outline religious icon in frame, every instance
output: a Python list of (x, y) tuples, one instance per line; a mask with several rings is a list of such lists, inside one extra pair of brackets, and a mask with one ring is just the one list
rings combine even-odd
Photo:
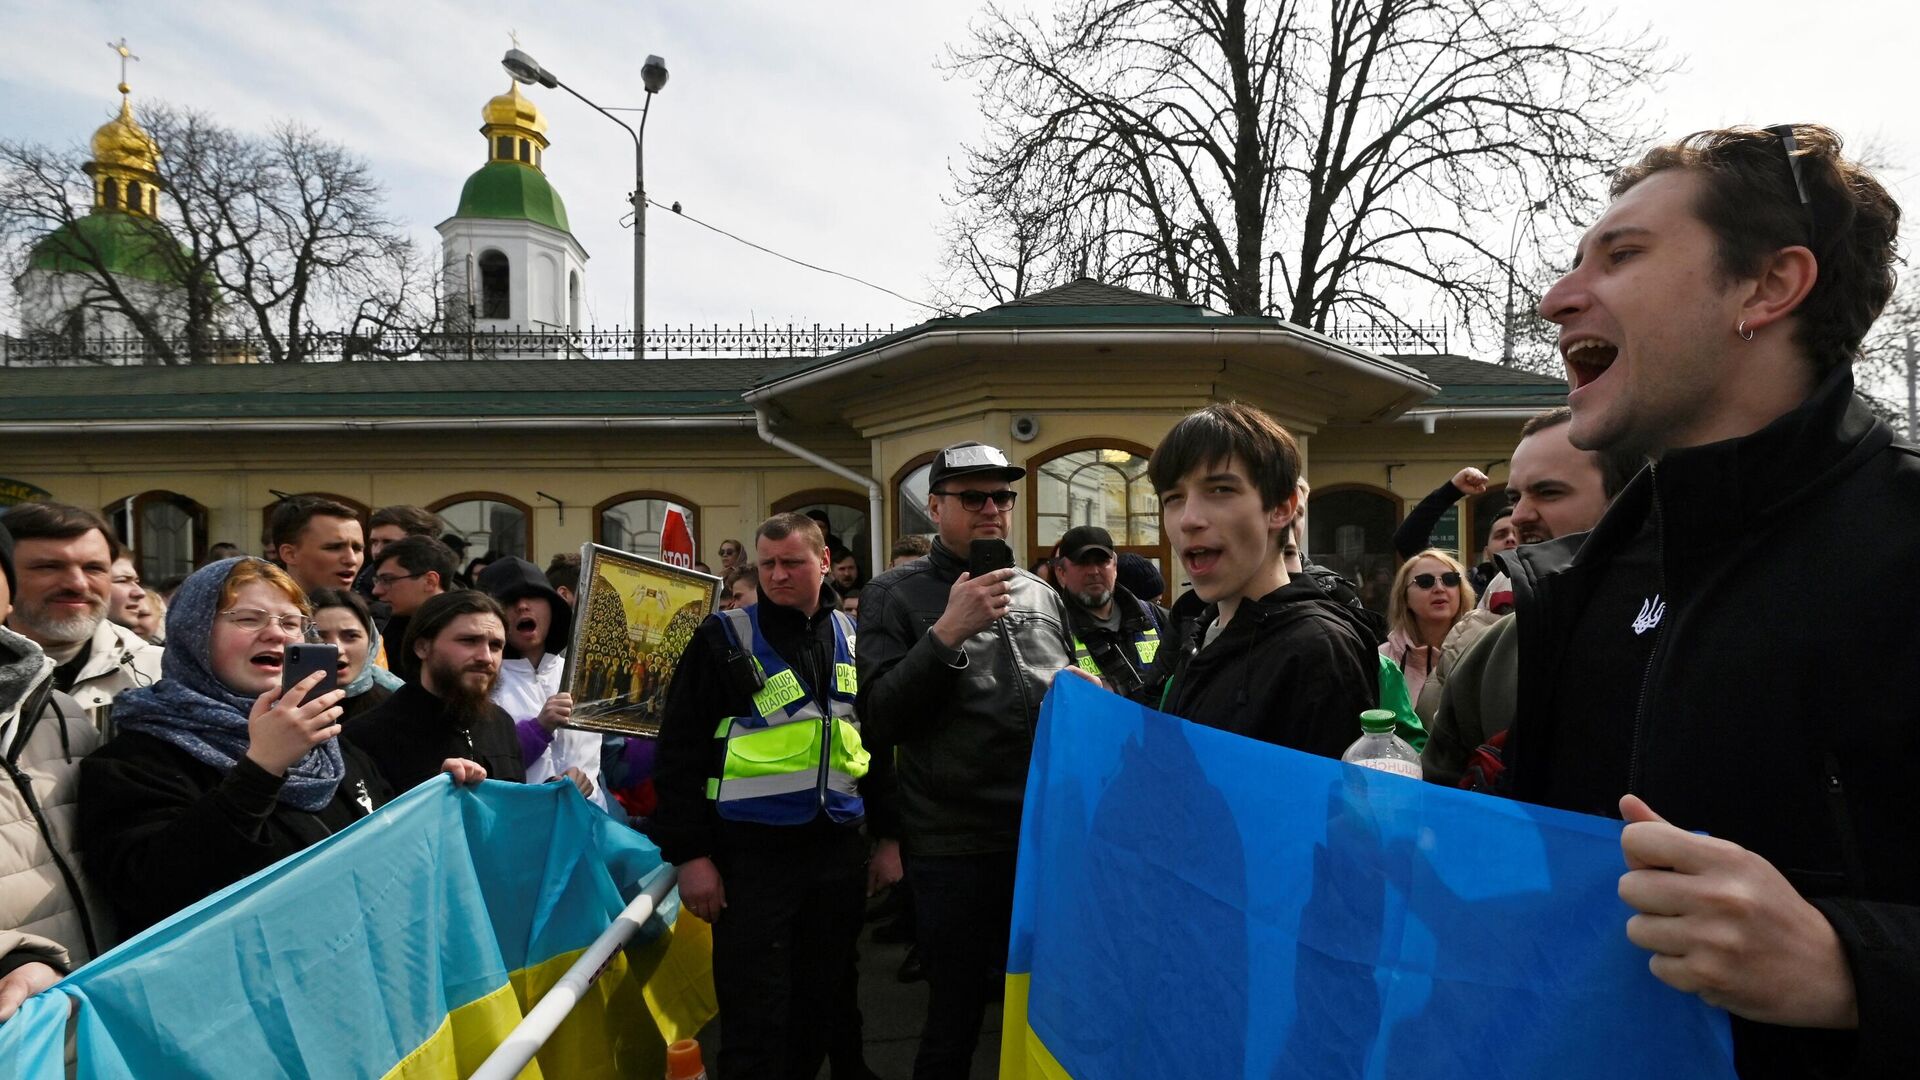
[(574, 701), (569, 727), (618, 735), (658, 737), (667, 690), (677, 662), (699, 624), (716, 609), (720, 578), (590, 542), (582, 547), (579, 594), (575, 597), (573, 634), (561, 685)]

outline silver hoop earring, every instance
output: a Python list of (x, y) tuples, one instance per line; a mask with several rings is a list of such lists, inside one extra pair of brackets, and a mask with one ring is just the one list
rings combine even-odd
[(1746, 328), (1746, 321), (1742, 319), (1736, 331), (1743, 340), (1750, 341), (1754, 339), (1754, 333)]

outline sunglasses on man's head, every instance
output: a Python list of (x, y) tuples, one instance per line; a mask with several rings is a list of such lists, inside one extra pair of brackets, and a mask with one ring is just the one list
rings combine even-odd
[(1415, 587), (1423, 590), (1432, 588), (1438, 582), (1450, 588), (1460, 585), (1462, 578), (1460, 573), (1449, 571), (1436, 576), (1430, 573), (1414, 575), (1411, 580)]
[(965, 510), (972, 512), (977, 512), (983, 509), (989, 498), (998, 509), (1005, 510), (1012, 506), (1017, 496), (1015, 491), (1008, 489), (1000, 489), (990, 492), (974, 490), (960, 491), (935, 491), (931, 493), (937, 496), (952, 497), (958, 499)]

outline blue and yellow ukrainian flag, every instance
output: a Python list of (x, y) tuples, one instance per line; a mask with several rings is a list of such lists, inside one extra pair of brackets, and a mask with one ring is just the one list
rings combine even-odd
[(1045, 702), (1026, 793), (1007, 980), (1000, 1075), (1004, 1078), (1261, 1077), (1494, 1077), (1578, 1080), (1633, 1076), (1733, 1077), (1727, 1015), (1658, 982), (1624, 932), (1630, 910), (1617, 898), (1620, 823), (1488, 798), (1282, 749), (1166, 716), (1072, 679), (1058, 679)]
[[(54, 1080), (65, 1075), (63, 1039), (72, 1009), (78, 1077), (345, 1077), (432, 1080), (467, 1076), (652, 876), (666, 871), (653, 844), (588, 804), (565, 782), (535, 787), (488, 782), (475, 789), (457, 789), (443, 778), (416, 789), (352, 828), (254, 875), (121, 945), (34, 1000), (0, 1030), (0, 1059), (9, 1077)], [(692, 1036), (715, 1013), (706, 925), (694, 918), (679, 920), (676, 893), (634, 946), (614, 957), (523, 1078), (661, 1077), (667, 1042)]]

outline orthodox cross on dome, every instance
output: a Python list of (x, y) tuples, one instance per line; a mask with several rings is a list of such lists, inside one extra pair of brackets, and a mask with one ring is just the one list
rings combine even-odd
[(137, 61), (141, 59), (132, 53), (123, 35), (119, 42), (111, 42), (105, 43), (120, 56), (120, 80), (118, 89), (124, 95), (130, 93), (130, 88), (127, 81), (127, 65), (129, 61)]
[(509, 33), (510, 40), (514, 49), (518, 49), (520, 46), (516, 30), (510, 28)]

